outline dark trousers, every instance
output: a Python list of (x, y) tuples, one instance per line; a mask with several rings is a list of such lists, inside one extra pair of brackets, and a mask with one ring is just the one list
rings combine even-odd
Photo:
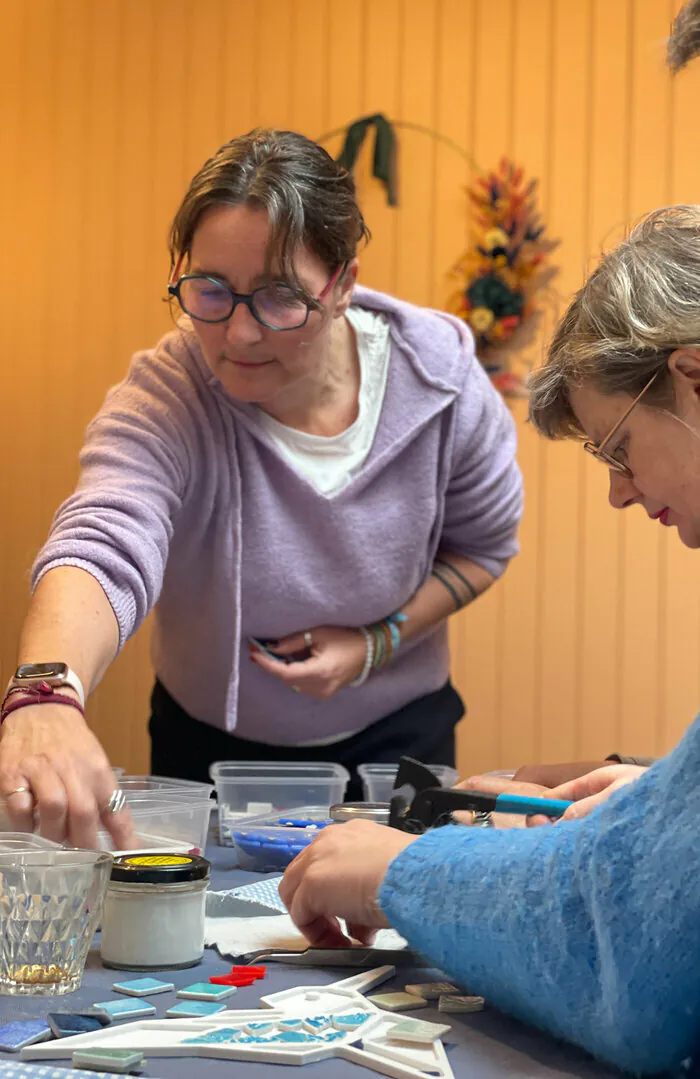
[(152, 774), (208, 782), (210, 764), (223, 760), (314, 761), (332, 761), (343, 765), (352, 776), (346, 793), (346, 801), (362, 800), (362, 787), (355, 768), (362, 763), (396, 763), (401, 755), (408, 755), (426, 764), (455, 765), (454, 727), (466, 712), (461, 698), (449, 681), (439, 690), (414, 700), (360, 732), (342, 741), (326, 746), (278, 746), (240, 738), (192, 718), (176, 702), (158, 680), (152, 694), (150, 724)]

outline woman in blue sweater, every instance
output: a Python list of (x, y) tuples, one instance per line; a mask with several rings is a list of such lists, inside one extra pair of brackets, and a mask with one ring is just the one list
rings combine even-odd
[[(700, 717), (676, 749), (583, 818), (532, 830), (494, 831), (446, 826), (416, 839), (363, 821), (328, 830), (288, 869), (281, 892), (296, 923), (314, 943), (337, 944), (344, 941), (337, 918), (345, 918), (353, 935), (366, 940), (376, 927), (392, 924), (418, 950), (462, 985), (498, 1007), (627, 1070), (648, 1075), (677, 1066), (700, 1049), (700, 850), (697, 833), (700, 816)], [(610, 470), (610, 501), (618, 510), (639, 505), (658, 526), (676, 528), (685, 546), (700, 548), (700, 206), (677, 206), (653, 212), (600, 264), (571, 304), (552, 341), (547, 364), (533, 376), (530, 419), (549, 438), (575, 437)]]

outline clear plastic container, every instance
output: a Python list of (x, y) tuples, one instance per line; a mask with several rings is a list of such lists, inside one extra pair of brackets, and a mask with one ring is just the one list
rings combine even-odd
[(208, 801), (214, 793), (215, 789), (213, 784), (204, 783), (167, 777), (144, 775), (122, 775), (118, 780), (119, 787), (124, 791), (128, 798), (142, 799), (154, 796), (160, 798), (167, 794), (167, 800), (203, 800)]
[[(379, 763), (370, 763), (358, 765), (358, 772), (363, 784), (364, 801), (376, 803), (390, 801), (399, 764)], [(446, 765), (435, 765), (431, 764), (427, 766), (440, 780), (442, 786), (446, 788), (452, 788), (458, 780), (460, 774), (453, 768)]]
[[(206, 845), (212, 802), (201, 797), (177, 800), (167, 791), (161, 799), (155, 795), (143, 798), (127, 798), (137, 837), (136, 845), (130, 851), (157, 851), (165, 849), (177, 852), (203, 854)], [(113, 841), (106, 831), (100, 831), (97, 837), (102, 850), (114, 851)]]
[(329, 811), (326, 807), (310, 806), (295, 807), (291, 814), (272, 813), (251, 819), (246, 819), (244, 823), (232, 826), (231, 836), (236, 855), (238, 868), (262, 873), (281, 871), (330, 823)]
[(40, 850), (52, 850), (61, 849), (61, 845), (35, 834), (18, 832), (0, 832), (0, 853), (17, 853)]
[(243, 821), (279, 812), (286, 814), (301, 807), (313, 807), (327, 811), (331, 805), (343, 800), (349, 777), (347, 770), (339, 764), (328, 762), (270, 762), (231, 761), (213, 763), (209, 772), (215, 783), (219, 809), (219, 829), (220, 845), (233, 846), (232, 830)]

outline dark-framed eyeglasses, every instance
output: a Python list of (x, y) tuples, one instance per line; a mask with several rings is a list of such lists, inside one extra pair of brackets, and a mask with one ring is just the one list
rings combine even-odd
[[(203, 274), (186, 274), (168, 285), (168, 294), (176, 298), (184, 313), (196, 320), (208, 323), (226, 322), (231, 317), (237, 305), (243, 303), (259, 324), (276, 331), (287, 331), (301, 328), (306, 324), (310, 311), (317, 308), (294, 289), (281, 282), (274, 282), (255, 289), (249, 294), (240, 294), (234, 291), (228, 283), (218, 278)], [(314, 298), (315, 303), (322, 303), (340, 278), (348, 263), (342, 263), (336, 269), (320, 294)]]
[(606, 452), (604, 448), (611, 440), (659, 375), (658, 370), (646, 384), (621, 417), (606, 436), (598, 443), (588, 441), (584, 442), (584, 450), (606, 465), (610, 470), (622, 475), (629, 479), (633, 479), (633, 474), (630, 468), (610, 454)]

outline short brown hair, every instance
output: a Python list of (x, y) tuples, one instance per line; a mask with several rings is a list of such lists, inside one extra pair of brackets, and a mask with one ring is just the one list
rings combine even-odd
[(583, 436), (569, 396), (573, 388), (589, 385), (602, 393), (637, 396), (654, 374), (658, 376), (644, 399), (647, 406), (672, 407), (673, 401), (668, 365), (669, 356), (677, 347), (700, 347), (700, 206), (678, 205), (655, 210), (640, 221), (621, 244), (605, 255), (571, 303), (550, 342), (546, 364), (530, 376), (530, 419), (540, 432), (551, 439)]
[(304, 243), (331, 271), (355, 257), (360, 240), (370, 237), (356, 198), (355, 184), (351, 173), (334, 161), (324, 148), (299, 133), (266, 129), (256, 129), (226, 143), (205, 163), (192, 180), (171, 227), (169, 241), (172, 271), (179, 261), (190, 253), (194, 235), (203, 214), (214, 206), (246, 205), (266, 210), (270, 224), (270, 239), (267, 256), (268, 264), (276, 257), (284, 277), (297, 287), (302, 288), (294, 272), (293, 257), (297, 248)]

